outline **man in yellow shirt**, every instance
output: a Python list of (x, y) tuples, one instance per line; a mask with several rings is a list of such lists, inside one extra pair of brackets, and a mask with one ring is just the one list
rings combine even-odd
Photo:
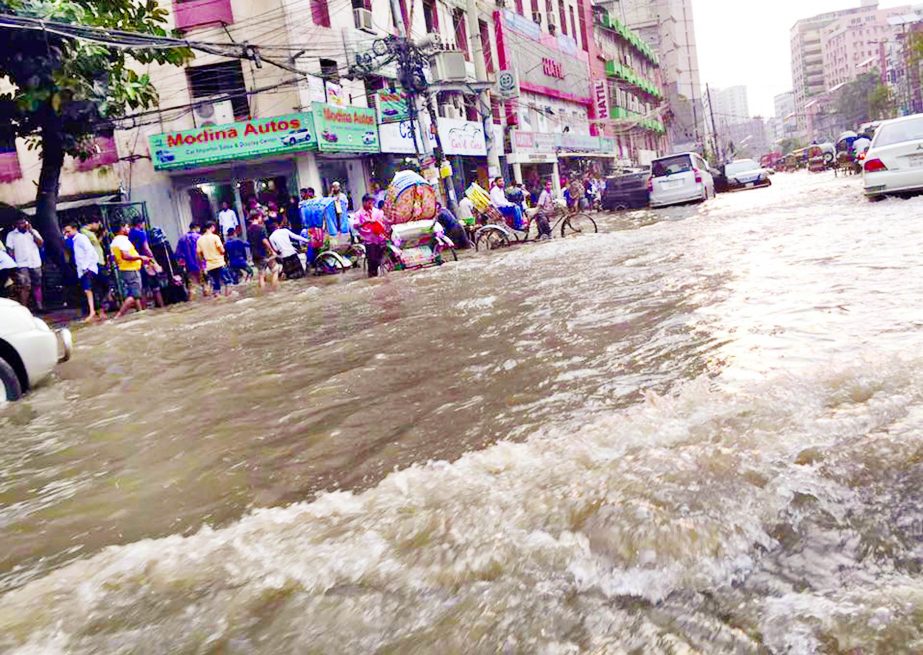
[(151, 258), (139, 254), (128, 237), (130, 226), (126, 221), (119, 225), (118, 230), (111, 243), (110, 248), (117, 265), (119, 277), (122, 282), (125, 293), (125, 300), (115, 318), (121, 317), (130, 309), (134, 307), (140, 311), (144, 309), (144, 304), (140, 272), (142, 265), (149, 262)]
[(225, 296), (230, 295), (230, 288), (224, 283), (225, 267), (225, 248), (220, 238), (216, 233), (216, 224), (213, 220), (206, 223), (204, 234), (198, 239), (196, 248), (199, 259), (204, 262), (204, 268), (213, 288), (215, 295), (220, 294), (223, 283)]

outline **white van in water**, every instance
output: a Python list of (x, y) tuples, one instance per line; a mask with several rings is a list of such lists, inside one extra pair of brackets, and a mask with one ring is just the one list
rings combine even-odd
[(709, 171), (707, 163), (696, 153), (689, 152), (667, 156), (654, 160), (651, 165), (651, 176), (648, 186), (650, 193), (650, 207), (659, 207), (696, 201), (703, 201), (715, 195), (713, 178)]

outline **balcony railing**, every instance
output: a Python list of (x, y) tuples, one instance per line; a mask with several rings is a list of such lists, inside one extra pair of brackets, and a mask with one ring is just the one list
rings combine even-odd
[(636, 73), (630, 68), (612, 60), (606, 61), (606, 72), (608, 76), (620, 79), (638, 88), (654, 98), (663, 99), (663, 94), (660, 88), (653, 82)]
[(174, 0), (174, 12), (176, 29), (187, 30), (203, 26), (219, 24), (230, 24), (234, 23), (230, 0)]
[(8, 183), (22, 178), (22, 173), (20, 163), (18, 157), (18, 153), (14, 150), (9, 151), (0, 152), (0, 183)]
[(117, 162), (119, 158), (116, 144), (113, 137), (98, 136), (94, 139), (93, 150), (91, 156), (85, 160), (81, 161), (80, 159), (75, 160), (75, 167), (77, 171), (85, 172), (99, 167), (113, 164)]
[(654, 119), (644, 119), (641, 114), (618, 106), (615, 106), (610, 109), (610, 118), (618, 120), (632, 120), (637, 122), (638, 126), (644, 129), (655, 132), (659, 134), (664, 134), (666, 130), (661, 121)]
[(639, 35), (617, 19), (610, 16), (608, 12), (603, 11), (596, 13), (597, 21), (601, 26), (618, 34), (648, 60), (655, 65), (659, 65), (656, 53)]

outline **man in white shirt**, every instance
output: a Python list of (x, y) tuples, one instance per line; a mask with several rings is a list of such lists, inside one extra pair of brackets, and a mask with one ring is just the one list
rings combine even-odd
[(521, 208), (507, 199), (504, 189), (505, 183), (502, 177), (497, 177), (495, 180), (490, 192), (490, 197), (493, 205), (503, 214), (514, 229), (519, 230), (523, 228), (523, 217)]
[(223, 238), (232, 228), (236, 232), (240, 225), (236, 212), (232, 209), (227, 201), (223, 201), (221, 205), (222, 209), (218, 214), (218, 220), (220, 228), (220, 234)]
[(282, 224), (279, 228), (275, 229), (269, 237), (269, 242), (277, 253), (283, 267), (283, 271), (287, 279), (300, 278), (304, 276), (304, 268), (298, 255), (292, 243), (293, 240), (302, 243), (309, 244), (310, 240), (294, 233), (287, 228), (287, 222), (283, 220)]
[(349, 202), (347, 194), (342, 192), (340, 182), (334, 181), (330, 186), (330, 192), (329, 197), (336, 201), (334, 204), (336, 219), (336, 225), (334, 225), (328, 216), (326, 223), (327, 236), (335, 243), (339, 241), (341, 235), (345, 235), (349, 234), (349, 225), (348, 212)]
[(16, 223), (15, 229), (8, 234), (6, 240), (6, 248), (17, 264), (17, 279), (20, 291), (20, 303), (28, 307), (30, 292), (35, 301), (36, 308), (41, 311), (43, 307), (42, 286), (42, 261), (39, 248), (43, 246), (43, 239), (25, 218), (20, 218)]
[[(87, 236), (79, 232), (79, 225), (72, 222), (65, 226), (63, 233), (73, 252), (73, 261), (81, 287), (86, 295), (89, 311), (86, 322), (94, 322), (97, 318), (96, 305), (93, 291), (99, 271), (97, 252)], [(101, 306), (99, 315), (101, 319), (105, 320), (105, 311)]]
[(473, 225), (475, 221), (474, 216), (474, 206), (472, 201), (465, 194), (458, 203), (458, 208), (457, 217), (459, 221), (466, 225)]

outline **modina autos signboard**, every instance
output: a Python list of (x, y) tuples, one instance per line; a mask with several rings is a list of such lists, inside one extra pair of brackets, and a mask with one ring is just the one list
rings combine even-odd
[(359, 107), (344, 107), (315, 102), (313, 106), (314, 123), (318, 134), (318, 147), (321, 152), (379, 152), (379, 136), (374, 109)]
[(317, 149), (318, 141), (311, 113), (296, 113), (276, 117), (211, 126), (190, 130), (156, 135), (149, 138), (150, 153), (155, 170), (169, 170), (189, 168), (227, 161), (298, 152)]

